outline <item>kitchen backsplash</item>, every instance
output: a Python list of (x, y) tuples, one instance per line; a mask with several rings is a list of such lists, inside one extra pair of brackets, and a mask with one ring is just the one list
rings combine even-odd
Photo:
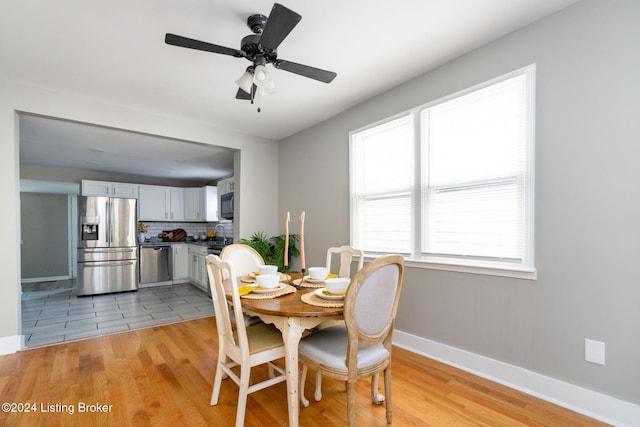
[[(222, 224), (224, 227), (224, 236), (230, 239), (233, 235), (233, 222), (219, 222), (203, 223), (181, 222), (138, 222), (143, 223), (149, 228), (145, 234), (146, 240), (152, 241), (157, 240), (159, 235), (164, 231), (168, 231), (178, 229), (184, 229), (188, 236), (196, 236), (203, 232), (213, 231), (217, 224)], [(220, 235), (220, 227), (218, 227), (217, 235)]]

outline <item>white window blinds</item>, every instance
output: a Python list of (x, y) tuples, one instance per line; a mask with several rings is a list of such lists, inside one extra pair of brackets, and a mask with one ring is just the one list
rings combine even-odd
[(422, 112), (424, 162), (426, 166), (423, 176), (423, 252), (430, 255), (463, 256), (521, 260), (524, 252), (524, 185), (527, 111), (525, 101), (527, 90), (525, 76), (520, 75), (429, 108)]
[(414, 191), (414, 134), (413, 115), (409, 115), (353, 135), (351, 149), (352, 167), (351, 171), (352, 181), (352, 239), (358, 242), (358, 247), (365, 248), (371, 252), (380, 252), (411, 253), (413, 241), (412, 211)]
[(534, 64), (522, 69), (448, 97), (414, 109), (402, 116), (350, 133), (351, 196), (351, 245), (370, 253), (402, 253), (414, 260), (435, 265), (474, 267), (492, 270), (535, 272), (533, 260), (533, 159)]

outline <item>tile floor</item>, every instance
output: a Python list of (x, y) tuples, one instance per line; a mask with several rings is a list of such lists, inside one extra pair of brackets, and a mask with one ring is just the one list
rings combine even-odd
[(136, 291), (81, 297), (73, 295), (73, 288), (66, 288), (27, 292), (22, 293), (22, 334), (25, 338), (25, 347), (29, 348), (156, 326), (214, 315), (212, 300), (206, 293), (192, 285), (187, 284), (142, 288)]

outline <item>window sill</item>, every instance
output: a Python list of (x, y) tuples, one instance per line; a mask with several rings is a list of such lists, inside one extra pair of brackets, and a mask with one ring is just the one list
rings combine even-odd
[[(505, 265), (500, 263), (478, 262), (463, 260), (456, 260), (453, 262), (435, 262), (430, 260), (416, 259), (405, 256), (405, 266), (409, 267), (427, 269), (486, 275), (505, 277), (530, 280), (537, 280), (537, 269), (528, 269), (516, 266)], [(365, 260), (372, 260), (378, 257), (372, 254), (365, 254)]]

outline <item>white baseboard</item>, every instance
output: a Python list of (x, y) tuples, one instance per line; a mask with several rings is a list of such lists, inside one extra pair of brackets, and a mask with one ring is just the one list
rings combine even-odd
[(398, 346), (498, 383), (534, 396), (598, 420), (620, 427), (640, 427), (640, 406), (546, 376), (519, 367), (420, 337), (398, 330), (394, 330), (393, 343)]
[(21, 334), (17, 336), (12, 336), (0, 337), (0, 355), (5, 355), (15, 353), (20, 350), (21, 350), (23, 337)]

